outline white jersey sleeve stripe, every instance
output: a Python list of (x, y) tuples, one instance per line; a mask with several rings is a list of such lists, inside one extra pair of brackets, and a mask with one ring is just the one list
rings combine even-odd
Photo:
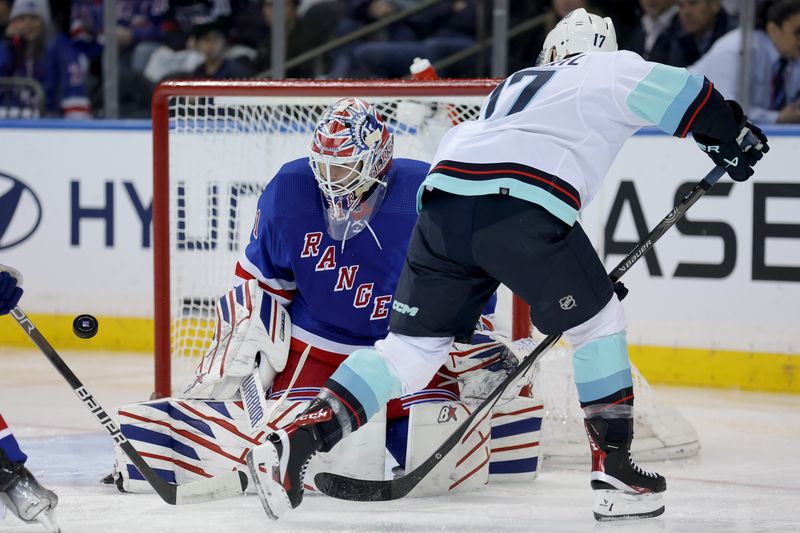
[(245, 255), (242, 255), (237, 264), (237, 277), (242, 277), (238, 274), (240, 269), (251, 275), (252, 279), (256, 279), (265, 284), (271, 287), (279, 290), (290, 291), (296, 290), (297, 287), (296, 282), (282, 279), (272, 278), (265, 277), (255, 265), (249, 261)]
[[(257, 279), (261, 288), (277, 298), (282, 305), (288, 305), (293, 299), (296, 288), (296, 283), (283, 280), (278, 280), (264, 277), (252, 264), (250, 265), (257, 274), (254, 274), (243, 266), (243, 262), (241, 258), (236, 267), (236, 271), (234, 277), (234, 285), (241, 285), (245, 281), (251, 279)], [(286, 287), (291, 285), (291, 289)]]

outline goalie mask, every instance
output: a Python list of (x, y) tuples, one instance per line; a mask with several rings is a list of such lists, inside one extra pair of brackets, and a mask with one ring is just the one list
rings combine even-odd
[(587, 12), (584, 8), (578, 8), (566, 15), (547, 36), (536, 65), (545, 65), (565, 58), (575, 54), (592, 51), (618, 51), (615, 29), (612, 20), (608, 17), (604, 18)]
[(329, 235), (335, 240), (345, 240), (353, 237), (365, 228), (383, 200), (387, 186), (386, 176), (391, 164), (393, 148), (393, 137), (381, 116), (373, 106), (358, 98), (345, 98), (330, 106), (323, 114), (315, 129), (309, 155), (309, 162), (323, 197)]

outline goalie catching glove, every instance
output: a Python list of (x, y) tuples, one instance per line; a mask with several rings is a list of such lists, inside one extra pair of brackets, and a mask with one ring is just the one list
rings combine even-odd
[(768, 139), (761, 129), (749, 122), (739, 104), (734, 101), (728, 100), (734, 119), (741, 127), (735, 139), (721, 140), (697, 133), (693, 134), (695, 140), (700, 148), (713, 160), (715, 164), (725, 169), (728, 174), (733, 180), (741, 182), (746, 180), (755, 173), (752, 167), (769, 151)]
[[(505, 345), (489, 336), (490, 332), (475, 333), (471, 343), (462, 343), (454, 342), (452, 350), (445, 365), (449, 373), (459, 384), (460, 396), (463, 401), (468, 402), (482, 400), (491, 394), (495, 389), (509, 374), (515, 370), (519, 363), (517, 356)], [(508, 393), (509, 398), (517, 395), (518, 389)]]
[(224, 400), (231, 399), (236, 395), (243, 380), (252, 374), (254, 368), (258, 367), (261, 383), (265, 389), (271, 385), (276, 375), (285, 368), (291, 340), (291, 323), (288, 312), (277, 301), (259, 287), (257, 280), (249, 280), (220, 298), (216, 306), (216, 323), (214, 339), (196, 370), (195, 377), (184, 393), (186, 398), (202, 398)]

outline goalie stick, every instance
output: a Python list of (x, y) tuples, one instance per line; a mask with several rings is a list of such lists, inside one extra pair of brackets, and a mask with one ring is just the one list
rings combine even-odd
[[(534, 350), (523, 359), (517, 367), (434, 452), (428, 459), (413, 470), (394, 480), (363, 480), (330, 473), (320, 473), (315, 476), (315, 482), (320, 491), (331, 497), (353, 501), (385, 501), (399, 499), (408, 494), (451, 451), (476, 420), (479, 421), (489, 415), (489, 411), (508, 387), (531, 366), (535, 363), (539, 356), (558, 341), (562, 334), (548, 335)], [(683, 216), (687, 210), (725, 174), (725, 169), (718, 166), (709, 172), (631, 252), (608, 274), (614, 284), (654, 245), (657, 240)]]
[(10, 311), (12, 316), (73, 389), (76, 395), (96, 418), (156, 492), (167, 504), (176, 505), (199, 503), (228, 498), (242, 493), (246, 490), (248, 482), (246, 474), (242, 471), (235, 471), (209, 478), (181, 485), (171, 484), (158, 475), (145, 461), (123, 434), (115, 423), (54, 349), (25, 314), (20, 307), (16, 306)]

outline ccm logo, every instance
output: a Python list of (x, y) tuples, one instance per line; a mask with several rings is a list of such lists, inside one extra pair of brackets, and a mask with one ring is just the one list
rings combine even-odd
[(418, 313), (418, 307), (412, 307), (406, 304), (400, 302), (394, 299), (392, 306), (393, 310), (406, 315), (413, 317)]

